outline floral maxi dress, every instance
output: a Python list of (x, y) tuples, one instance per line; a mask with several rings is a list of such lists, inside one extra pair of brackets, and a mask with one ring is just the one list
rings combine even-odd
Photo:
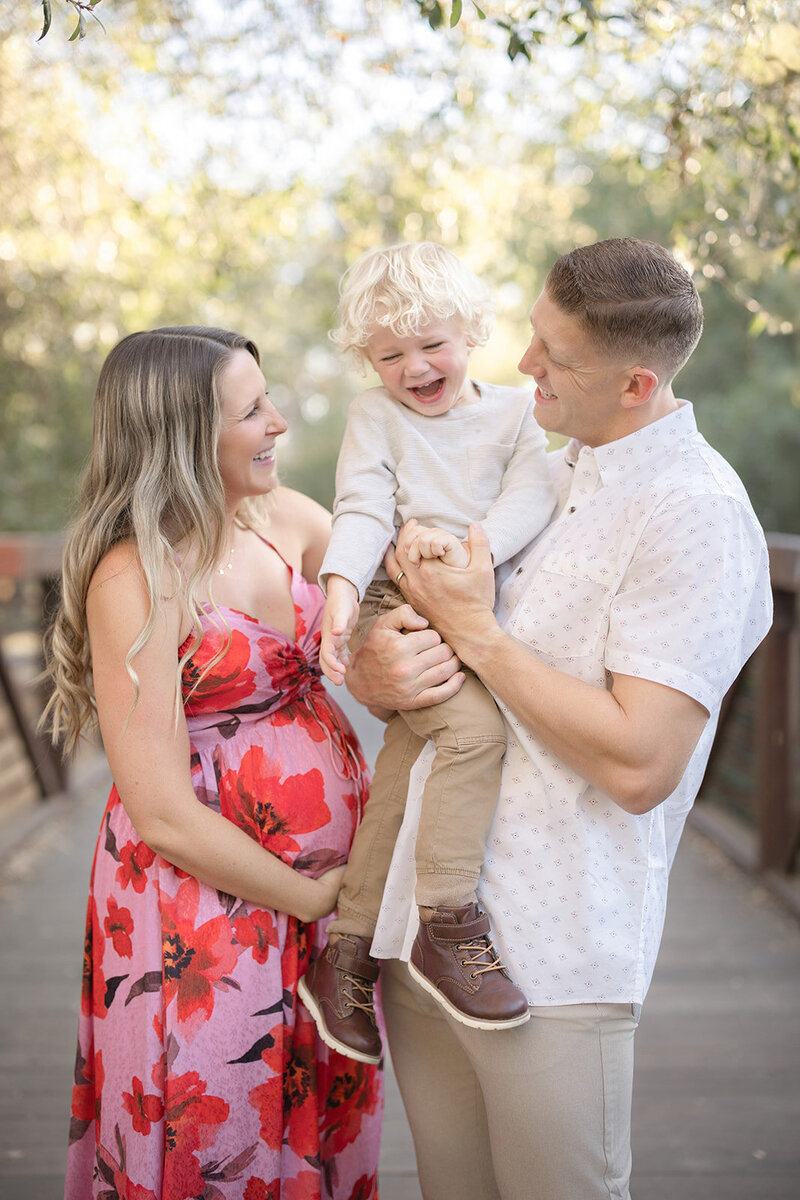
[[(310, 925), (217, 891), (159, 857), (138, 838), (115, 789), (111, 791), (95, 853), (88, 904), (82, 1001), (65, 1193), (68, 1200), (375, 1200), (382, 1105), (381, 1072), (327, 1050), (295, 992), (313, 949), (325, 944), (325, 921)], [(368, 776), (354, 732), (321, 685), (318, 662), (322, 593), (293, 571), (291, 584), (296, 616), (295, 642), (238, 610), (223, 610), (233, 635), (226, 652), (206, 676), (201, 674), (227, 640), (227, 631), (205, 616), (202, 643), (184, 668), (184, 696), (199, 682), (185, 705), (191, 741), (191, 768), (197, 797), (295, 868), (313, 876), (345, 860), (366, 794)]]

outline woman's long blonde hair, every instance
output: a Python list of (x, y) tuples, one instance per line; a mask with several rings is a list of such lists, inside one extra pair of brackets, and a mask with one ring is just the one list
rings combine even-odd
[[(83, 732), (97, 725), (86, 614), (89, 584), (100, 561), (117, 542), (133, 543), (150, 598), (149, 617), (128, 651), (125, 663), (138, 698), (138, 681), (132, 661), (150, 637), (163, 596), (165, 578), (173, 577), (195, 635), (176, 670), (176, 698), (179, 702), (181, 664), (199, 645), (201, 604), (212, 599), (209, 581), (225, 545), (225, 496), (216, 456), (221, 423), (220, 377), (235, 351), (245, 349), (260, 363), (257, 346), (245, 337), (222, 329), (188, 326), (135, 333), (122, 340), (110, 353), (101, 370), (96, 393), (91, 453), (79, 492), (78, 513), (65, 545), (60, 602), (46, 644), (47, 665), (55, 688), (45, 713), (54, 741), (63, 741), (65, 752), (73, 753)], [(264, 500), (248, 501), (240, 514), (246, 524), (257, 525)], [(191, 543), (193, 553), (184, 567), (178, 564), (175, 548)]]

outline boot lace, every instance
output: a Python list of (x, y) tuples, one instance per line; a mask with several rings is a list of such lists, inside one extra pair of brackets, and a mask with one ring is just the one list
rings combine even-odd
[(374, 994), (372, 982), (359, 976), (344, 972), (344, 985), (342, 990), (346, 1002), (345, 1007), (359, 1010), (366, 1014), (372, 1023), (376, 1025), (376, 1018), (374, 1006)]
[(491, 940), (485, 936), (476, 941), (457, 943), (457, 950), (463, 954), (471, 953), (474, 957), (461, 959), (461, 966), (477, 968), (471, 972), (473, 978), (492, 971), (498, 970), (502, 971), (506, 969)]

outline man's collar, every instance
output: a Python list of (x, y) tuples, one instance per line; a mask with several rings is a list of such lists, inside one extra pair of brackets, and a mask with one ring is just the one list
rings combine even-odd
[(575, 467), (581, 455), (594, 457), (603, 485), (607, 486), (630, 471), (650, 466), (657, 467), (680, 443), (698, 434), (692, 403), (681, 400), (677, 410), (624, 437), (594, 448), (585, 446), (576, 439), (569, 442), (564, 451), (565, 461), (569, 467)]

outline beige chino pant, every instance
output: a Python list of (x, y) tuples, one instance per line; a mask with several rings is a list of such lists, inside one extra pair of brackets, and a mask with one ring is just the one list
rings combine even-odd
[[(404, 816), (410, 772), (427, 739), (433, 741), (436, 753), (424, 789), (415, 852), (417, 873), (416, 904), (430, 907), (462, 905), (476, 899), (476, 889), (485, 853), (485, 846), (498, 801), (502, 763), (507, 741), (504, 720), (491, 695), (469, 670), (460, 692), (442, 703), (410, 712), (397, 712), (388, 723), (361, 823), (357, 829), (339, 896), (337, 918), (329, 924), (329, 932), (373, 936), (395, 843)], [(379, 613), (406, 603), (398, 589), (388, 581), (369, 586), (351, 646), (358, 645)]]
[(391, 1055), (414, 1140), (423, 1200), (630, 1200), (630, 1134), (634, 1037), (639, 1010), (630, 1004), (584, 1004), (531, 1008), (531, 1020), (523, 1026), (503, 1031), (473, 1030), (453, 1020), (412, 981), (405, 964), (396, 960), (382, 964), (381, 989)]

